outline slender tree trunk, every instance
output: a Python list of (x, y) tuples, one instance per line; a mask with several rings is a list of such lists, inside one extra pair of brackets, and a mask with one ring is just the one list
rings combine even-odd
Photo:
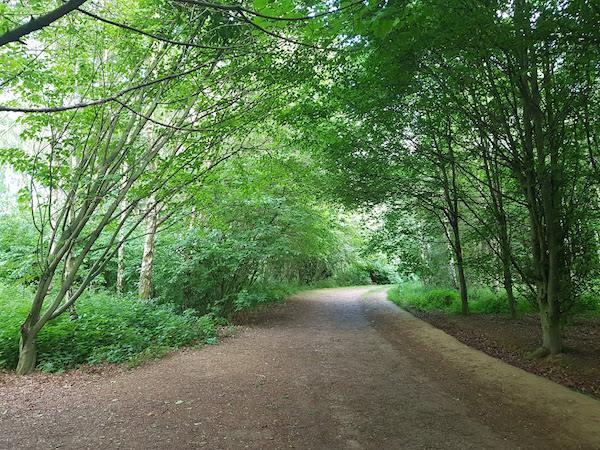
[(511, 257), (511, 250), (507, 230), (505, 224), (501, 224), (500, 228), (500, 238), (501, 256), (503, 272), (503, 283), (507, 296), (507, 302), (511, 318), (515, 319), (517, 316), (516, 305), (516, 301), (514, 296), (512, 276)]
[(139, 292), (138, 294), (141, 299), (150, 299), (153, 295), (152, 271), (154, 259), (155, 244), (155, 240), (158, 223), (158, 208), (153, 198), (151, 197), (149, 207), (152, 209), (147, 218), (147, 225), (140, 273), (139, 286)]
[(449, 273), (452, 285), (453, 288), (458, 289), (459, 287), (457, 276), (457, 271), (456, 264), (454, 256), (454, 251), (451, 245), (448, 245), (449, 250), (453, 253), (450, 256), (448, 270), (449, 268)]
[(515, 319), (517, 314), (516, 309), (516, 301), (514, 296), (512, 276), (512, 254), (507, 215), (505, 211), (504, 204), (501, 175), (497, 158), (498, 150), (498, 145), (495, 139), (493, 139), (493, 152), (490, 152), (485, 138), (482, 133), (481, 143), (483, 163), (487, 179), (487, 185), (491, 201), (492, 211), (497, 223), (497, 236), (500, 246), (500, 257), (502, 265), (503, 275), (503, 283), (505, 291), (507, 295), (507, 302), (511, 318)]
[(461, 302), (461, 313), (464, 315), (469, 315), (468, 292), (464, 267), (464, 260), (462, 250), (462, 248), (458, 226), (453, 224), (454, 242), (453, 246), (455, 251), (456, 263), (458, 278), (459, 290)]
[(510, 261), (503, 260), (503, 283), (505, 291), (507, 296), (507, 300), (510, 316), (512, 319), (516, 319), (517, 317), (516, 301), (514, 295), (511, 266), (510, 265)]
[(124, 290), (124, 281), (125, 259), (125, 243), (123, 242), (124, 236), (124, 231), (120, 229), (118, 237), (120, 244), (117, 251), (117, 266), (116, 285), (116, 289), (119, 294), (123, 294)]
[[(75, 270), (75, 259), (72, 250), (67, 257), (65, 263), (64, 272), (65, 270), (64, 276), (67, 277), (71, 276)], [(79, 317), (76, 310), (75, 303), (69, 307), (69, 315), (71, 320), (77, 320)], [(72, 297), (74, 290), (74, 286), (72, 285), (67, 291), (65, 297), (65, 301), (68, 302)]]
[(440, 172), (446, 206), (446, 216), (452, 231), (452, 236), (446, 231), (448, 240), (452, 247), (456, 261), (459, 290), (461, 302), (461, 312), (464, 316), (469, 314), (468, 295), (459, 223), (459, 193), (458, 180), (455, 159), (451, 121), (449, 117), (446, 126), (446, 138), (447, 154), (443, 156), (441, 148), (436, 140), (438, 164), (438, 168)]

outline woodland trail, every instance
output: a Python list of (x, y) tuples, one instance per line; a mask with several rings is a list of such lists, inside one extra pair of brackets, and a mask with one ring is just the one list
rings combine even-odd
[(216, 346), (184, 351), (134, 370), (89, 374), (73, 373), (49, 378), (38, 375), (0, 385), (0, 448), (134, 449), (288, 449), (600, 449), (600, 402), (511, 366), (468, 347), (385, 301), (385, 292), (366, 287), (309, 291), (257, 315), (240, 332)]

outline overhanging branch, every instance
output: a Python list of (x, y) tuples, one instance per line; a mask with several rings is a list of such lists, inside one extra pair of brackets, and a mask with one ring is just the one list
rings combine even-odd
[(44, 15), (38, 17), (14, 29), (7, 32), (0, 37), (0, 46), (2, 46), (12, 42), (16, 42), (25, 36), (33, 32), (37, 31), (50, 25), (57, 20), (73, 11), (85, 3), (88, 0), (69, 0), (57, 8)]

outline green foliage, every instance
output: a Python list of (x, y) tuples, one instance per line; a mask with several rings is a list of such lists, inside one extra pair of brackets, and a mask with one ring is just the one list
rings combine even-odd
[[(0, 341), (2, 366), (14, 367), (17, 332), (27, 313), (31, 293), (11, 285), (37, 286), (40, 299), (49, 299), (48, 286), (62, 294), (90, 286), (93, 290), (76, 303), (80, 319), (72, 322), (62, 316), (45, 326), (38, 341), (41, 368), (50, 372), (84, 363), (140, 361), (200, 339), (215, 344), (215, 324), (238, 312), (281, 299), (306, 285), (332, 286), (399, 283), (400, 278), (422, 280), (424, 284), (404, 283), (390, 293), (402, 305), (455, 312), (460, 308), (454, 289), (438, 288), (468, 279), (469, 286), (488, 286), (503, 281), (507, 290), (530, 292), (538, 288), (558, 314), (598, 311), (599, 157), (598, 14), (589, 1), (464, 2), (453, 0), (341, 3), (343, 11), (322, 15), (339, 3), (251, 0), (245, 6), (259, 11), (246, 17), (225, 7), (182, 8), (167, 1), (133, 0), (116, 4), (86, 3), (86, 10), (129, 26), (116, 28), (81, 11), (3, 48), (0, 58), (4, 105), (54, 107), (103, 99), (92, 106), (48, 114), (24, 114), (8, 119), (8, 127), (18, 129), (19, 139), (0, 138), (0, 161), (31, 180), (14, 201), (0, 202), (0, 280), (4, 313)], [(118, 265), (111, 250), (127, 231), (124, 265), (125, 292), (137, 290), (144, 236), (136, 227), (144, 224), (143, 210), (153, 201), (160, 205), (161, 230), (152, 252), (155, 304), (99, 291), (114, 290)], [(57, 2), (37, 0), (0, 5), (0, 34), (51, 9)], [(505, 294), (469, 287), (470, 309), (476, 313), (506, 313)], [(46, 301), (32, 304), (31, 321), (60, 304)], [(341, 206), (365, 209), (358, 226)], [(312, 20), (276, 20), (270, 15), (292, 18), (309, 14)], [(548, 287), (559, 286), (553, 301)], [(519, 299), (520, 313), (530, 307)], [(77, 274), (65, 276), (70, 265)]]
[(237, 311), (286, 296), (288, 287), (308, 285), (330, 276), (358, 254), (353, 236), (354, 228), (341, 223), (342, 214), (334, 208), (319, 202), (314, 195), (311, 182), (309, 159), (276, 156), (272, 153), (267, 157), (249, 157), (237, 160), (230, 166), (219, 171), (195, 197), (189, 208), (198, 212), (195, 217), (183, 219), (176, 227), (158, 237), (154, 275), (157, 295), (161, 302), (175, 303), (180, 309), (193, 308), (200, 313), (210, 313), (226, 317)]
[(0, 214), (0, 280), (4, 280), (8, 282), (19, 282), (27, 284), (35, 280), (37, 273), (35, 269), (36, 258), (36, 241), (37, 235), (32, 223), (19, 212), (11, 214)]
[(391, 265), (380, 259), (374, 259), (372, 260), (367, 260), (363, 265), (364, 269), (369, 275), (370, 280), (373, 284), (384, 285), (400, 282), (400, 278), (396, 270)]
[[(461, 306), (457, 289), (430, 286), (417, 282), (405, 282), (391, 289), (388, 293), (388, 298), (399, 306), (407, 308), (414, 308), (426, 311), (436, 310), (454, 314), (461, 314)], [(486, 288), (471, 288), (470, 293), (470, 312), (476, 314), (509, 314), (506, 296), (503, 292), (496, 293)], [(529, 302), (519, 301), (517, 305), (518, 312), (521, 314), (535, 312)]]
[(593, 315), (600, 315), (600, 292), (597, 287), (596, 288), (584, 293), (581, 297), (577, 303), (575, 303), (570, 313), (574, 315), (576, 314)]
[(262, 284), (253, 286), (249, 291), (245, 289), (239, 292), (235, 297), (234, 303), (236, 312), (252, 309), (264, 304), (282, 301), (284, 300), (301, 289), (300, 285), (285, 283), (279, 283), (275, 284)]
[[(107, 292), (89, 292), (77, 304), (78, 320), (71, 320), (64, 315), (49, 323), (41, 332), (38, 339), (38, 365), (41, 370), (51, 372), (59, 371), (85, 364), (135, 362), (166, 351), (214, 337), (216, 333), (215, 321), (209, 316), (198, 317), (192, 310), (177, 314), (172, 306), (140, 301), (130, 297), (119, 297)], [(24, 321), (32, 294), (28, 289), (0, 285), (0, 314), (2, 325), (0, 329), (0, 367), (12, 369), (16, 366), (18, 355), (19, 326)]]
[(326, 280), (330, 282), (329, 287), (345, 286), (353, 286), (368, 285), (372, 283), (372, 281), (369, 273), (363, 265), (355, 263), (346, 268), (335, 273), (330, 279)]

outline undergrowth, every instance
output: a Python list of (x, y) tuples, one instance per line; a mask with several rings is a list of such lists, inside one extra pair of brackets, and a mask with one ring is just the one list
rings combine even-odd
[[(388, 293), (388, 298), (395, 303), (404, 308), (414, 308), (426, 311), (435, 310), (453, 314), (461, 314), (461, 304), (458, 291), (451, 288), (427, 286), (419, 282), (405, 282), (391, 289)], [(488, 288), (470, 288), (469, 293), (469, 309), (472, 314), (509, 314), (507, 299), (506, 295), (503, 291), (495, 292)], [(534, 311), (530, 303), (524, 300), (517, 300), (517, 311), (520, 315)]]
[[(112, 363), (123, 363), (138, 364), (144, 360), (160, 356), (174, 349), (197, 342), (201, 342), (215, 338), (217, 332), (215, 319), (209, 315), (198, 317), (191, 309), (178, 314), (170, 305), (158, 305), (153, 302), (141, 301), (131, 297), (122, 297), (106, 292), (90, 292), (82, 297), (77, 303), (78, 320), (71, 320), (66, 313), (45, 326), (38, 337), (38, 367), (44, 372), (58, 372), (85, 364)], [(18, 361), (19, 328), (25, 319), (33, 293), (24, 288), (0, 285), (0, 368), (13, 369)]]

